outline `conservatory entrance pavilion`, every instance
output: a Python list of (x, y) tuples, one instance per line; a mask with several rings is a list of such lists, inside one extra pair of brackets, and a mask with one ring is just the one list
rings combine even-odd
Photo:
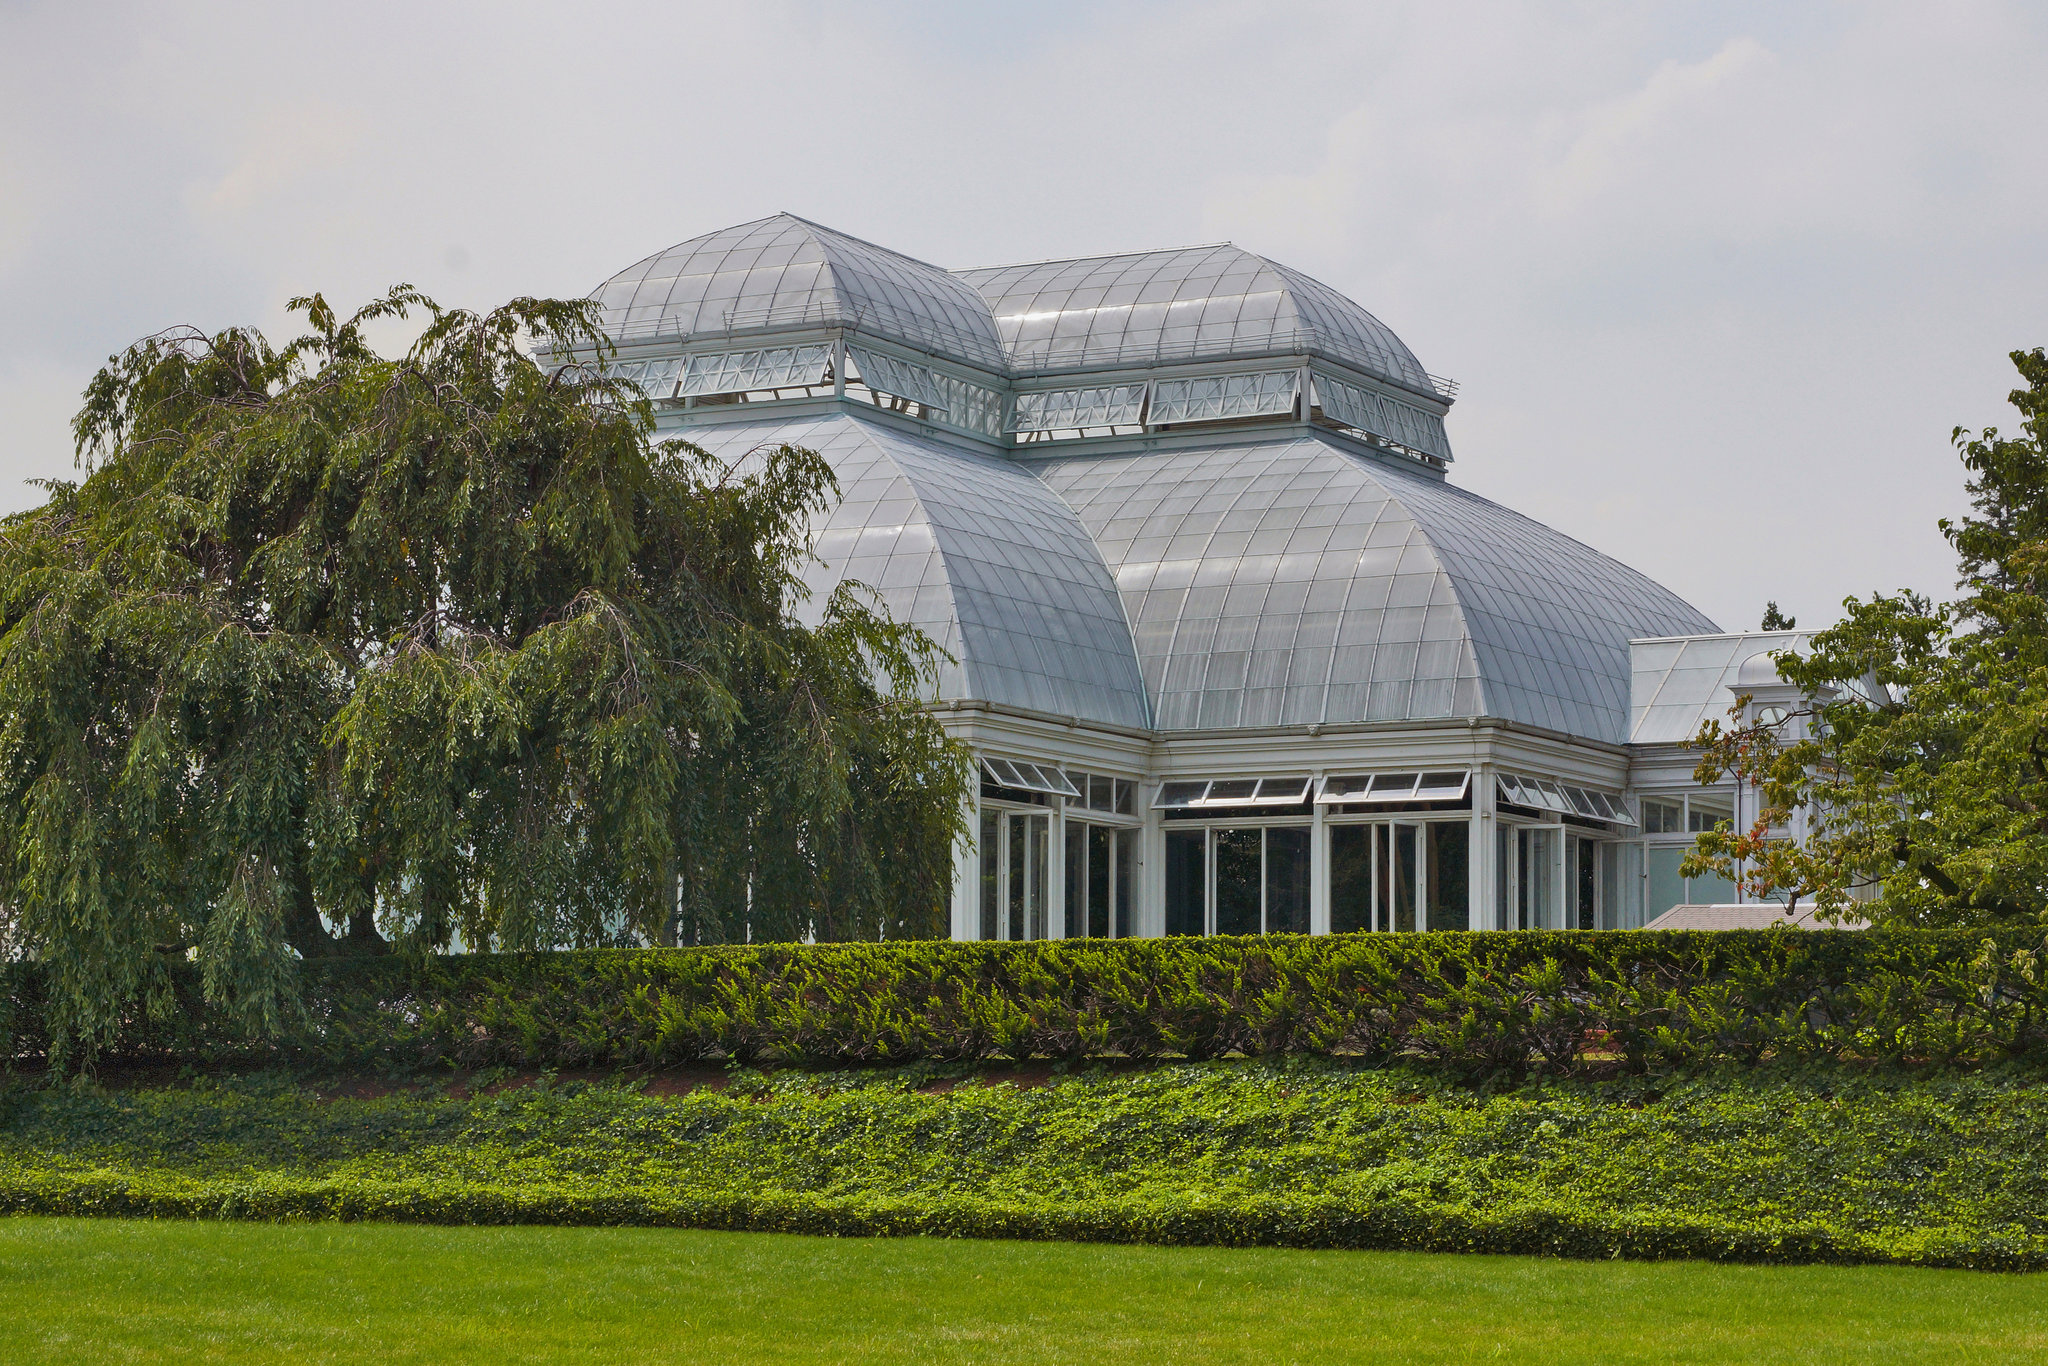
[(952, 933), (963, 939), (1639, 925), (1678, 900), (1732, 901), (1732, 889), (1676, 879), (1687, 832), (1739, 815), (1736, 792), (1695, 788), (1682, 741), (1790, 638), (1730, 635), (1646, 576), (1447, 480), (1452, 384), (1429, 374), (1395, 334), (1351, 299), (1287, 267), (1227, 244), (954, 271), (933, 266), (786, 214), (693, 238), (622, 271), (595, 292), (622, 371), (654, 399), (658, 429), (732, 460), (786, 443), (818, 451), (834, 468), (844, 497), (815, 523), (812, 612), (842, 578), (861, 581), (949, 652), (934, 703), (948, 730), (976, 754), (981, 783), (952, 891)]

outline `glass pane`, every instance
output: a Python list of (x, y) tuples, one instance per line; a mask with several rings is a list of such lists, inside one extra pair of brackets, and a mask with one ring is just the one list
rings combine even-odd
[(1393, 826), (1393, 853), (1389, 886), (1391, 894), (1391, 925), (1397, 931), (1413, 932), (1416, 928), (1415, 872), (1419, 849), (1419, 827), (1404, 824)]
[(1069, 821), (1065, 823), (1063, 883), (1065, 900), (1063, 934), (1067, 939), (1087, 936), (1088, 886), (1088, 828), (1079, 822)]
[(1254, 829), (1216, 830), (1214, 843), (1216, 916), (1214, 929), (1217, 934), (1240, 935), (1261, 933), (1262, 830)]
[(1257, 780), (1226, 780), (1211, 783), (1205, 802), (1211, 804), (1247, 801), (1255, 795), (1259, 784)]
[(1046, 817), (1026, 817), (1027, 831), (1030, 847), (1030, 861), (1027, 871), (1027, 922), (1030, 939), (1048, 938), (1048, 913), (1049, 905), (1048, 884), (1050, 823)]
[(1559, 929), (1553, 882), (1553, 866), (1557, 853), (1556, 831), (1549, 829), (1525, 829), (1519, 832), (1521, 845), (1518, 872), (1520, 879), (1520, 929)]
[(1732, 793), (1708, 791), (1690, 795), (1688, 800), (1689, 832), (1698, 832), (1710, 830), (1720, 823), (1733, 820), (1733, 804)]
[(1088, 803), (1091, 809), (1108, 812), (1114, 810), (1114, 781), (1107, 777), (1099, 775), (1089, 777), (1089, 788)]
[(1678, 833), (1682, 831), (1681, 809), (1680, 802), (1646, 797), (1641, 800), (1642, 828), (1645, 833)]
[(1732, 882), (1716, 874), (1689, 880), (1687, 885), (1688, 895), (1687, 899), (1690, 904), (1701, 905), (1731, 904), (1737, 902), (1737, 890)]
[(1425, 827), (1427, 838), (1425, 873), (1426, 926), (1431, 930), (1462, 930), (1472, 928), (1468, 895), (1469, 877), (1469, 825), (1461, 821), (1432, 823)]
[(1155, 806), (1161, 808), (1172, 808), (1189, 806), (1201, 799), (1209, 784), (1202, 781), (1179, 781), (1162, 784)]
[(1518, 842), (1512, 829), (1501, 828), (1496, 831), (1496, 887), (1495, 916), (1492, 928), (1506, 929), (1515, 927), (1513, 911), (1517, 903), (1516, 880), (1516, 853)]
[(1678, 876), (1678, 869), (1687, 850), (1685, 846), (1651, 847), (1646, 850), (1646, 902), (1644, 908), (1645, 923), (1656, 918), (1674, 906), (1686, 903), (1685, 882)]
[(1378, 436), (1394, 439), (1394, 433), (1382, 410), (1379, 395), (1362, 387), (1317, 373), (1313, 378), (1316, 396), (1326, 415), (1339, 422)]
[(1599, 845), (1599, 917), (1601, 929), (1623, 929), (1620, 868), (1622, 861), (1623, 846), (1609, 843)]
[(1201, 830), (1168, 830), (1165, 835), (1165, 934), (1170, 935), (1201, 935), (1204, 931), (1205, 854), (1206, 832)]
[(1011, 420), (1011, 430), (1022, 432), (1065, 430), (1136, 424), (1141, 420), (1144, 395), (1144, 385), (1122, 385), (1095, 388), (1017, 392)]
[(1024, 830), (1029, 818), (1021, 815), (1010, 815), (1007, 822), (1007, 883), (1003, 939), (1014, 941), (1027, 938), (1026, 884), (1027, 843)]
[(1264, 779), (1259, 786), (1256, 800), (1262, 803), (1285, 804), (1295, 804), (1305, 799), (1309, 782), (1307, 778)]
[(830, 348), (820, 345), (691, 356), (684, 361), (677, 396), (694, 396), (791, 387), (807, 387), (822, 384), (829, 362)]
[(1573, 881), (1575, 900), (1575, 913), (1571, 927), (1584, 930), (1597, 929), (1598, 846), (1594, 841), (1576, 838), (1577, 854), (1573, 871)]
[(1115, 862), (1114, 901), (1115, 936), (1121, 938), (1136, 936), (1136, 914), (1132, 899), (1137, 831), (1114, 831), (1112, 835)]
[(1324, 801), (1340, 801), (1365, 794), (1371, 783), (1370, 776), (1327, 777), (1318, 800)]
[(1330, 826), (1329, 839), (1331, 869), (1330, 873), (1331, 927), (1332, 933), (1345, 933), (1372, 929), (1372, 867), (1370, 837), (1377, 827), (1361, 825)]
[(999, 939), (1000, 877), (1000, 847), (1001, 815), (994, 811), (984, 811), (981, 818), (980, 851), (981, 894), (980, 899), (980, 939), (985, 942)]
[(1371, 795), (1376, 801), (1411, 796), (1421, 775), (1414, 773), (1380, 774), (1374, 778)]
[(1307, 934), (1309, 930), (1309, 831), (1304, 828), (1271, 828), (1266, 831), (1265, 874), (1265, 927), (1268, 933)]
[(1299, 371), (1287, 370), (1180, 380), (1162, 380), (1154, 383), (1149, 421), (1156, 423), (1289, 413), (1294, 410)]
[(1427, 773), (1423, 774), (1415, 796), (1420, 800), (1451, 800), (1463, 795), (1468, 775), (1462, 771)]
[(1087, 827), (1085, 894), (1085, 916), (1081, 918), (1082, 932), (1093, 938), (1105, 938), (1111, 936), (1111, 886), (1114, 857), (1112, 848), (1117, 832), (1106, 826), (1092, 825)]
[(1126, 780), (1115, 780), (1115, 790), (1114, 813), (1128, 815), (1133, 811), (1133, 792), (1134, 784)]

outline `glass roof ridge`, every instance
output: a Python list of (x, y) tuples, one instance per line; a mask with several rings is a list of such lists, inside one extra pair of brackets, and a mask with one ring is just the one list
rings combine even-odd
[(994, 263), (979, 266), (948, 268), (953, 274), (962, 275), (978, 272), (1020, 269), (1191, 251), (1204, 251), (1225, 248), (1244, 250), (1231, 239), (1220, 239), (1215, 241), (1097, 253), (1078, 256), (1062, 256)]
[[(824, 234), (948, 275), (955, 274), (950, 269), (858, 236), (788, 211), (782, 210), (768, 217), (792, 220)], [(764, 219), (756, 222), (770, 221)]]

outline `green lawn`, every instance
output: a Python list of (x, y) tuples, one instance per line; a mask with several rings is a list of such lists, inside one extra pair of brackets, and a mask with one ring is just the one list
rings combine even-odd
[(1755, 1267), (1694, 1263), (1576, 1262), (1518, 1258), (951, 1241), (838, 1239), (649, 1229), (501, 1228), (75, 1220), (0, 1218), (0, 1359), (11, 1363), (164, 1361), (593, 1362), (988, 1362), (1047, 1363), (1308, 1362), (1935, 1362), (2048, 1361), (2048, 1277), (1877, 1267)]

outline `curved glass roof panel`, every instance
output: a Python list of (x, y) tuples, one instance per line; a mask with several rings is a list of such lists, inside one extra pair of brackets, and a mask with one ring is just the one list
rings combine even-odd
[(1005, 369), (1005, 352), (984, 301), (970, 286), (949, 272), (785, 213), (695, 238), (652, 256), (607, 280), (592, 294), (603, 310), (605, 331), (618, 341), (711, 336), (771, 327), (842, 326), (872, 333), (994, 372)]
[(842, 499), (816, 522), (807, 620), (815, 620), (832, 588), (849, 577), (875, 588), (893, 617), (919, 625), (956, 659), (940, 681), (940, 697), (978, 699), (1132, 728), (1149, 727), (1150, 710), (1114, 581), (1073, 511), (1027, 469), (1000, 457), (986, 456), (844, 414), (810, 418), (722, 423), (686, 429), (681, 435), (723, 459), (734, 460), (753, 449), (789, 444), (816, 451), (828, 461), (841, 485)]
[(1319, 282), (1228, 244), (958, 271), (985, 298), (1008, 349), (1011, 364), (1019, 373), (1100, 366), (1144, 365), (1315, 350), (1426, 393), (1435, 392), (1424, 369), (1394, 333), (1360, 306)]
[(1642, 574), (1526, 516), (1449, 484), (1389, 469), (1385, 477), (1426, 530), (1440, 560), (1456, 584), (1486, 688), (1488, 712), (1576, 735), (1620, 743), (1629, 739), (1630, 640), (1643, 637), (1712, 633), (1719, 627), (1672, 592)]
[(1492, 715), (1602, 740), (1627, 739), (1630, 637), (1713, 629), (1696, 611), (1637, 572), (1495, 504), (1310, 436), (1271, 442), (1159, 451), (1128, 457), (1066, 457), (1033, 462), (1039, 473), (1077, 511), (1115, 575), (1159, 728), (1198, 729)]

